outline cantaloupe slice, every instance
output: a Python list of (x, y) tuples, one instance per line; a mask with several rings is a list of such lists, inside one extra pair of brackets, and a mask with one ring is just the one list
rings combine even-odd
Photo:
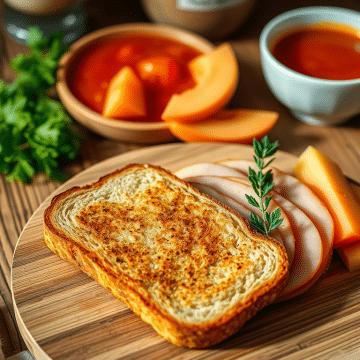
[(103, 116), (110, 118), (126, 118), (141, 117), (146, 115), (146, 106), (144, 90), (141, 82), (131, 67), (125, 66), (114, 76), (110, 82), (105, 99), (103, 111)]
[(239, 109), (230, 109), (226, 110), (221, 110), (203, 121), (194, 123), (189, 123), (169, 122), (169, 130), (179, 139), (188, 142), (234, 142), (246, 144), (252, 144), (253, 138), (260, 139), (270, 131), (278, 120), (278, 113), (270, 111)]
[[(341, 247), (337, 248), (337, 250), (339, 254), (345, 265), (350, 272), (360, 270), (360, 241), (358, 241), (351, 244)], [(360, 187), (356, 185), (350, 183), (350, 187), (356, 197), (359, 204), (360, 204)]]
[(358, 241), (342, 247), (337, 248), (337, 250), (339, 254), (347, 269), (351, 272), (355, 271), (360, 270), (360, 241)]
[(334, 236), (334, 248), (344, 246), (354, 242), (360, 240), (360, 206), (358, 202), (338, 164), (333, 161), (318, 150), (310, 146), (301, 154), (293, 169), (294, 173), (298, 179), (310, 187), (327, 206), (333, 218), (335, 227)]
[(229, 43), (224, 43), (211, 52), (199, 56), (193, 59), (189, 64), (189, 69), (196, 83), (196, 86), (179, 94), (172, 95), (160, 118), (167, 122), (173, 122), (188, 123), (200, 121), (208, 117), (222, 109), (230, 100), (235, 92), (238, 83), (239, 71), (236, 57)]

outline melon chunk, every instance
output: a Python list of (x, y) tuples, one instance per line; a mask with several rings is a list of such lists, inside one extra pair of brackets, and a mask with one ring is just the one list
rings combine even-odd
[(246, 144), (252, 144), (253, 138), (260, 139), (270, 131), (278, 120), (278, 113), (269, 111), (238, 109), (226, 109), (214, 114), (204, 121), (187, 124), (175, 122), (169, 122), (169, 130), (178, 138), (183, 141), (190, 142), (236, 142)]
[[(360, 270), (360, 241), (358, 241), (353, 243), (346, 246), (340, 247), (337, 250), (339, 254), (345, 265), (350, 272)], [(360, 205), (360, 187), (356, 185), (352, 184), (350, 184), (350, 186), (357, 199), (357, 200)]]
[(355, 271), (360, 270), (360, 241), (358, 241), (342, 247), (337, 248), (337, 250), (342, 260), (349, 271), (351, 272)]
[(173, 94), (163, 112), (161, 117), (164, 121), (169, 122), (190, 123), (200, 121), (208, 117), (222, 109), (230, 100), (235, 92), (238, 81), (239, 71), (236, 57), (229, 43), (224, 43), (211, 52), (199, 56), (190, 61), (189, 66), (190, 72), (196, 82), (196, 86), (179, 94)]
[(327, 206), (334, 220), (334, 248), (344, 246), (354, 242), (360, 240), (360, 206), (358, 202), (338, 164), (313, 147), (309, 146), (300, 156), (293, 169), (294, 173), (298, 179), (310, 187)]
[(114, 76), (110, 82), (106, 95), (103, 111), (103, 116), (110, 118), (126, 118), (141, 117), (146, 115), (146, 107), (144, 90), (141, 82), (131, 67), (125, 66)]

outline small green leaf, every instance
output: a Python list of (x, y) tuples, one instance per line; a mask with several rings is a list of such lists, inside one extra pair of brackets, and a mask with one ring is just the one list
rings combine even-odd
[(269, 225), (271, 222), (271, 215), (269, 213), (265, 212), (264, 215), (266, 221)]
[(264, 203), (265, 209), (266, 211), (268, 207), (273, 196), (268, 196), (270, 197), (266, 197)]
[(267, 135), (265, 135), (261, 140), (262, 148), (266, 150), (269, 147), (270, 143), (269, 139)]
[(259, 204), (254, 197), (246, 194), (245, 195), (250, 205), (254, 206), (258, 208), (260, 208), (260, 205)]
[(263, 157), (263, 153), (262, 155), (263, 151), (262, 144), (258, 141), (255, 139), (254, 138), (253, 143), (254, 151), (256, 155), (259, 159), (262, 159)]
[(265, 153), (265, 157), (269, 157), (275, 154), (277, 150), (278, 146), (278, 142), (276, 142), (274, 143), (266, 149)]
[(278, 208), (272, 212), (271, 215), (271, 221), (275, 221), (276, 219), (280, 218), (281, 214), (281, 212), (280, 208)]
[(278, 219), (274, 222), (270, 224), (269, 228), (269, 232), (273, 230), (281, 225), (283, 221), (283, 218), (279, 219)]
[(272, 183), (273, 181), (273, 176), (271, 170), (268, 170), (264, 175), (263, 180), (264, 182), (268, 182)]
[(261, 171), (260, 170), (257, 174), (256, 172), (256, 179), (259, 185), (259, 187), (261, 187), (263, 180), (263, 175)]
[(264, 164), (263, 163), (258, 157), (254, 156), (253, 157), (256, 164), (259, 169), (263, 168)]
[(264, 196), (268, 195), (270, 191), (274, 188), (274, 184), (272, 183), (265, 183), (262, 189), (262, 195)]
[(265, 230), (263, 224), (263, 223), (260, 217), (252, 212), (250, 216), (251, 218), (251, 222), (252, 226), (260, 232), (260, 233), (265, 234)]

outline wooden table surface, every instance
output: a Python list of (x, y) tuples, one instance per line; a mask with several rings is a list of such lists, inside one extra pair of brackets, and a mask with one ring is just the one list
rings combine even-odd
[[(281, 150), (298, 156), (309, 144), (314, 146), (340, 164), (345, 174), (360, 183), (360, 116), (355, 117), (343, 125), (331, 128), (309, 126), (293, 118), (289, 111), (276, 100), (266, 85), (261, 69), (258, 41), (261, 30), (268, 21), (278, 14), (291, 9), (304, 6), (323, 5), (339, 6), (360, 11), (360, 2), (355, 0), (330, 0), (326, 1), (284, 0), (260, 0), (249, 19), (238, 31), (224, 39), (232, 45), (238, 58), (240, 69), (240, 83), (231, 105), (238, 107), (278, 111), (280, 115), (279, 121), (269, 135), (272, 141), (279, 140)], [(27, 349), (16, 324), (10, 291), (12, 258), (14, 249), (20, 233), (31, 216), (39, 206), (60, 184), (47, 181), (39, 176), (32, 185), (25, 186), (17, 183), (8, 183), (4, 176), (0, 175), (0, 326), (0, 333), (5, 341), (5, 355), (8, 357)], [(149, 21), (145, 15), (138, 1), (124, 1), (112, 0), (102, 1), (88, 0), (86, 5), (89, 17), (89, 31), (120, 23)], [(144, 147), (143, 145), (110, 141), (94, 134), (79, 125), (79, 129), (84, 135), (79, 158), (64, 169), (71, 177), (92, 165), (113, 156)], [(7, 81), (11, 81), (14, 75), (8, 66), (8, 60), (21, 52), (26, 52), (26, 48), (12, 40), (1, 28), (0, 49), (0, 77)], [(2, 331), (1, 323), (5, 323), (6, 331)]]

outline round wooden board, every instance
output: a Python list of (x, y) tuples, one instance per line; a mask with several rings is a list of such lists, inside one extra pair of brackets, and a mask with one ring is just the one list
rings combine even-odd
[[(351, 354), (359, 348), (360, 302), (359, 276), (346, 271), (339, 260), (335, 257), (327, 274), (303, 296), (281, 303), (268, 306), (247, 323), (238, 333), (211, 349), (193, 350), (177, 347), (167, 342), (123, 304), (94, 281), (72, 265), (62, 260), (48, 249), (43, 238), (43, 212), (50, 202), (52, 195), (39, 208), (31, 218), (20, 236), (14, 255), (12, 271), (12, 290), (15, 312), (20, 330), (29, 349), (37, 360), (146, 359), (248, 359), (261, 358), (272, 359), (284, 357), (293, 359), (318, 358), (335, 358), (329, 354)], [(200, 162), (210, 162), (222, 159), (233, 158), (252, 159), (253, 150), (250, 146), (205, 144), (172, 144), (152, 147), (127, 153), (107, 160), (92, 167), (74, 177), (58, 189), (56, 194), (68, 188), (93, 182), (103, 175), (130, 163), (152, 163), (174, 171), (184, 166)], [(297, 157), (278, 151), (274, 165), (289, 173)]]

